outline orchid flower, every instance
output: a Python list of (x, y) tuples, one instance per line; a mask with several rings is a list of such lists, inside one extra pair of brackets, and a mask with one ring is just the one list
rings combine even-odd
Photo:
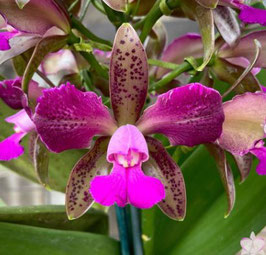
[[(67, 35), (70, 31), (70, 24), (68, 15), (61, 3), (58, 1), (49, 0), (45, 1), (33, 0), (27, 1), (22, 6), (17, 4), (15, 0), (0, 0), (0, 26), (1, 30), (0, 35), (0, 64), (7, 60), (24, 52), (38, 44), (42, 39), (54, 36), (62, 36)], [(24, 2), (26, 1), (16, 1), (19, 2)]]
[(95, 201), (105, 206), (110, 206), (116, 203), (120, 206), (124, 206), (129, 203), (139, 208), (149, 208), (156, 204), (170, 217), (174, 219), (183, 219), (185, 215), (186, 203), (185, 186), (181, 170), (170, 157), (160, 142), (148, 135), (158, 133), (166, 135), (173, 145), (181, 144), (191, 146), (207, 142), (214, 142), (221, 134), (224, 117), (220, 93), (215, 90), (199, 84), (190, 84), (170, 91), (159, 96), (157, 102), (141, 113), (146, 100), (148, 85), (148, 67), (146, 54), (137, 34), (129, 24), (124, 24), (118, 29), (115, 39), (110, 62), (110, 95), (114, 118), (99, 97), (94, 92), (83, 92), (78, 90), (72, 85), (68, 84), (55, 88), (44, 90), (43, 96), (39, 98), (33, 119), (36, 129), (42, 140), (51, 151), (58, 153), (64, 150), (86, 148), (90, 146), (92, 138), (97, 135), (102, 137), (97, 139), (92, 149), (82, 157), (73, 169), (70, 175), (66, 193), (66, 202), (67, 212), (70, 219), (79, 217), (85, 213)]
[[(21, 89), (21, 80), (23, 80), (19, 77), (13, 80), (5, 80), (0, 82), (0, 97), (7, 105), (13, 109), (23, 109), (15, 114), (5, 119), (6, 122), (14, 124), (14, 134), (0, 142), (0, 160), (5, 160), (3, 161), (14, 159), (18, 157), (24, 153), (24, 148), (20, 144), (20, 142), (27, 134), (35, 131), (35, 126), (29, 116), (27, 112), (23, 107), (25, 106), (25, 102), (27, 101), (26, 96)], [(42, 90), (35, 81), (31, 81), (29, 87), (29, 99), (32, 101), (36, 101), (37, 98), (42, 94)]]
[(225, 102), (223, 105), (225, 116), (225, 121), (223, 124), (223, 131), (221, 136), (217, 141), (220, 147), (230, 152), (237, 157), (242, 157), (249, 153), (255, 155), (260, 161), (256, 169), (258, 174), (262, 175), (266, 175), (266, 147), (264, 146), (263, 139), (266, 138), (266, 94), (262, 92), (258, 92), (256, 93), (246, 93), (235, 97), (230, 101)]
[[(244, 87), (248, 87), (253, 84), (254, 88), (251, 90), (260, 90), (259, 83), (255, 76), (260, 70), (260, 68), (265, 68), (265, 62), (264, 60), (266, 52), (266, 31), (257, 31), (248, 34), (242, 37), (237, 45), (232, 47), (225, 42), (217, 51), (214, 60), (214, 64), (209, 67), (218, 78), (230, 84), (234, 83), (250, 64), (254, 60), (255, 50), (254, 39), (257, 39), (261, 45), (261, 52), (254, 66), (251, 71), (242, 82)], [(203, 56), (203, 46), (200, 35), (195, 33), (189, 33), (173, 40), (164, 51), (161, 59), (164, 61), (180, 64), (183, 62), (186, 57), (190, 57), (199, 58)], [(159, 79), (169, 71), (162, 68), (158, 68), (156, 74), (156, 78)]]

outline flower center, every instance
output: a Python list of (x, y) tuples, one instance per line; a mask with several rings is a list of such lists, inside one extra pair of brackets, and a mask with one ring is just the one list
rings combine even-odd
[(118, 154), (115, 156), (116, 162), (126, 168), (135, 166), (135, 165), (139, 164), (140, 160), (140, 153), (137, 152), (130, 149), (127, 155), (119, 154)]

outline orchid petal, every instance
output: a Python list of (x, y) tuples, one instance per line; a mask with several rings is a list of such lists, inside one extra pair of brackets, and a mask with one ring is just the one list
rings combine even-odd
[(127, 187), (128, 199), (129, 203), (138, 208), (145, 209), (150, 208), (165, 198), (164, 186), (159, 179), (152, 177), (146, 176), (142, 171), (139, 165), (135, 166), (127, 170)]
[(0, 32), (0, 51), (5, 51), (10, 49), (11, 48), (9, 42), (10, 39), (17, 35), (18, 32), (16, 31), (7, 32), (9, 31), (5, 32)]
[(149, 149), (150, 155), (150, 159), (142, 165), (145, 173), (146, 174), (155, 177), (160, 180), (163, 184), (165, 188), (165, 197), (163, 201), (159, 202), (158, 206), (166, 215), (172, 219), (177, 220), (183, 220), (185, 216), (186, 212), (186, 191), (184, 179), (181, 171), (174, 161), (166, 151), (161, 143), (157, 140), (151, 137), (146, 137)]
[(233, 155), (235, 161), (238, 167), (238, 168), (240, 175), (240, 179), (241, 183), (245, 181), (249, 174), (251, 170), (252, 164), (252, 157), (251, 153), (249, 153), (242, 156), (237, 155)]
[(37, 42), (41, 39), (40, 35), (34, 34), (21, 33), (18, 35), (13, 37), (9, 40), (10, 50), (0, 51), (0, 65), (9, 59), (10, 59), (26, 51), (36, 45)]
[(216, 162), (217, 167), (219, 171), (221, 179), (227, 195), (228, 207), (225, 217), (229, 216), (234, 206), (235, 202), (235, 190), (234, 177), (231, 169), (227, 161), (225, 151), (215, 144), (207, 144), (206, 146), (209, 151), (214, 158)]
[(243, 21), (245, 23), (252, 24), (257, 23), (263, 26), (265, 26), (266, 24), (266, 10), (265, 10), (254, 8), (250, 6), (242, 4), (239, 5), (240, 9), (239, 19)]
[(145, 176), (140, 167), (140, 164), (126, 169), (119, 164), (115, 163), (111, 174), (107, 176), (98, 176), (93, 179), (91, 183), (90, 191), (95, 201), (105, 206), (110, 206), (117, 202), (117, 206), (124, 207), (128, 203), (138, 208), (145, 209), (149, 208), (160, 201), (165, 197), (164, 188), (161, 182), (157, 178)]
[(266, 175), (266, 147), (262, 147), (260, 148), (253, 148), (253, 149), (249, 151), (258, 158), (260, 162), (259, 163), (256, 169), (257, 173), (260, 175)]
[(35, 171), (38, 179), (40, 183), (41, 184), (46, 188), (48, 189), (49, 187), (49, 151), (44, 144), (43, 144), (38, 135), (35, 136), (33, 151), (33, 162)]
[(202, 71), (210, 61), (215, 49), (215, 30), (214, 23), (213, 10), (204, 8), (199, 5), (195, 9), (195, 17), (198, 23), (204, 49), (203, 63), (197, 68), (198, 71)]
[(6, 18), (2, 15), (0, 13), (0, 29), (5, 29), (7, 26), (7, 22)]
[(69, 32), (70, 28), (68, 15), (64, 9), (57, 1), (49, 0), (44, 1), (36, 0), (31, 0), (22, 10), (18, 7), (16, 2), (14, 0), (12, 1), (0, 0), (0, 14), (4, 15), (10, 25), (20, 31), (38, 34), (41, 35), (45, 33), (50, 27), (56, 26), (60, 28), (66, 32)]
[(125, 12), (126, 10), (126, 5), (128, 1), (126, 0), (103, 0), (103, 2), (104, 2), (111, 8), (117, 11)]
[(34, 122), (42, 140), (51, 151), (58, 152), (69, 149), (88, 147), (93, 136), (97, 135), (111, 135), (114, 131), (116, 127), (114, 121), (107, 108), (102, 103), (100, 98), (94, 92), (82, 92), (76, 89), (73, 85), (67, 84), (56, 88), (44, 90), (43, 97), (39, 98), (39, 102), (36, 108), (36, 112), (33, 117)]
[(20, 110), (20, 111), (13, 115), (12, 115), (5, 119), (6, 122), (11, 123), (15, 125), (14, 129), (18, 132), (28, 133), (34, 130), (35, 130), (35, 126), (31, 119), (30, 118), (25, 110)]
[(98, 61), (99, 62), (105, 65), (109, 66), (112, 52), (110, 51), (103, 51), (98, 49), (94, 49), (93, 52), (93, 53)]
[(193, 146), (201, 143), (214, 142), (220, 135), (222, 131), (222, 125), (224, 118), (222, 107), (222, 102), (220, 94), (215, 90), (204, 86), (198, 83), (193, 83), (185, 86), (174, 89), (164, 94), (158, 96), (157, 102), (144, 111), (144, 113), (137, 124), (138, 128), (145, 134), (160, 133), (167, 136), (173, 145), (182, 145)]
[(6, 139), (0, 142), (0, 160), (4, 161), (8, 161), (9, 160), (14, 159), (20, 156), (24, 153), (24, 149), (19, 143), (22, 138), (27, 134), (25, 133), (15, 133)]
[[(14, 109), (22, 109), (23, 107), (23, 102), (26, 98), (24, 93), (21, 88), (22, 77), (18, 77), (17, 78), (10, 80), (8, 80), (0, 81), (0, 98), (10, 107)], [(28, 96), (30, 100), (35, 101), (36, 101), (38, 97), (42, 95), (43, 88), (39, 87), (37, 82), (31, 80), (29, 86), (29, 92)]]
[(214, 11), (214, 18), (215, 24), (221, 35), (226, 42), (231, 46), (233, 46), (239, 39), (241, 34), (240, 27), (234, 13), (233, 12), (231, 8), (221, 6), (217, 6), (215, 10)]
[(145, 102), (147, 93), (148, 83), (148, 67), (146, 54), (136, 32), (130, 24), (124, 23), (118, 30), (116, 35), (112, 52), (110, 67), (110, 87), (111, 101), (115, 117), (117, 120), (119, 125), (128, 124), (134, 124), (139, 117)]
[(69, 219), (75, 219), (80, 217), (90, 208), (94, 201), (89, 191), (90, 187), (90, 183), (93, 178), (98, 175), (106, 174), (111, 167), (111, 165), (106, 160), (106, 150), (108, 145), (109, 139), (105, 137), (100, 137), (102, 138), (97, 139), (93, 148), (82, 157), (77, 163), (74, 167), (69, 177), (66, 192), (66, 209)]
[(225, 115), (225, 120), (223, 124), (223, 132), (221, 136), (218, 140), (220, 146), (234, 154), (242, 156), (249, 152), (254, 147), (257, 142), (265, 137), (266, 104), (266, 94), (257, 92), (258, 93), (246, 93), (242, 95), (238, 95), (231, 100), (223, 104), (223, 107)]
[(43, 60), (41, 66), (43, 73), (47, 75), (53, 74), (57, 74), (58, 72), (63, 71), (69, 73), (78, 73), (78, 69), (77, 65), (76, 60), (72, 52), (69, 50), (62, 49), (57, 52), (53, 53), (49, 53)]
[(115, 154), (127, 155), (131, 149), (132, 150), (142, 154), (142, 159), (141, 157), (142, 162), (147, 160), (149, 156), (147, 144), (144, 137), (137, 127), (128, 124), (123, 126), (119, 127), (112, 136), (108, 147), (107, 154), (107, 159), (109, 162), (113, 162), (115, 160), (114, 157)]
[(254, 40), (256, 39), (260, 42), (261, 46), (261, 51), (258, 59), (255, 65), (255, 67), (262, 67), (266, 68), (265, 57), (266, 59), (266, 31), (261, 30), (263, 31), (256, 31), (248, 34), (241, 38), (241, 39), (238, 44), (234, 47), (233, 48), (226, 44), (222, 46), (218, 53), (219, 57), (224, 58), (244, 57), (245, 58), (249, 60), (251, 63), (254, 59), (256, 48), (254, 44)]
[(90, 192), (94, 200), (98, 203), (105, 206), (110, 206), (114, 204), (115, 202), (118, 206), (123, 207), (127, 204), (127, 188), (126, 173), (126, 169), (122, 166), (118, 164), (115, 163), (112, 171), (110, 175), (102, 176), (97, 176), (91, 181), (90, 188)]
[[(163, 53), (161, 59), (162, 61), (171, 62), (177, 64), (181, 64), (184, 60), (184, 58), (192, 56), (195, 58), (202, 57), (203, 55), (203, 46), (202, 42), (201, 37), (199, 34), (193, 33), (189, 33), (184, 35), (173, 40), (167, 47)], [(168, 72), (167, 70), (159, 67), (156, 73), (156, 76), (158, 79)]]

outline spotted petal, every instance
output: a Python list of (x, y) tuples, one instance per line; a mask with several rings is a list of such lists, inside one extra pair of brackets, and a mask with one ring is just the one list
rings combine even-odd
[(225, 115), (225, 120), (223, 126), (223, 132), (221, 136), (218, 141), (221, 147), (229, 151), (234, 154), (242, 156), (249, 152), (253, 148), (257, 142), (265, 137), (266, 104), (266, 93), (247, 93), (234, 97), (233, 100), (227, 102), (223, 104), (223, 107)]
[(69, 177), (68, 183), (66, 191), (66, 209), (69, 219), (75, 219), (81, 217), (90, 207), (93, 204), (94, 200), (89, 192), (91, 180), (97, 175), (106, 174), (110, 170), (111, 166), (106, 160), (106, 152), (109, 139), (104, 137), (97, 139), (97, 140), (92, 150), (91, 150), (82, 157), (74, 167)]
[(143, 166), (144, 171), (147, 175), (155, 177), (160, 180), (163, 184), (165, 188), (165, 198), (158, 205), (161, 210), (169, 217), (175, 220), (183, 220), (185, 216), (186, 212), (186, 191), (185, 184), (181, 170), (167, 152), (159, 141), (155, 139), (150, 137), (146, 137), (149, 149), (150, 155), (150, 160), (144, 163)]
[(220, 135), (222, 131), (222, 125), (224, 118), (222, 107), (222, 103), (220, 94), (216, 90), (209, 88), (197, 83), (193, 83), (182, 87), (177, 88), (159, 96), (156, 103), (147, 109), (137, 123), (138, 128), (145, 134), (160, 133), (166, 135), (172, 144), (177, 145), (182, 145), (193, 146), (201, 143), (214, 142)]
[(102, 104), (101, 99), (94, 92), (82, 92), (76, 89), (73, 85), (67, 84), (56, 88), (44, 90), (43, 97), (40, 98), (34, 115), (33, 120), (36, 125), (37, 130), (42, 140), (48, 147), (51, 151), (58, 152), (69, 149), (88, 147), (93, 136), (98, 135), (111, 135), (116, 128), (115, 123), (107, 108)]
[(134, 124), (139, 117), (145, 102), (147, 93), (148, 83), (148, 67), (146, 54), (136, 32), (131, 25), (126, 23), (119, 28), (116, 35), (112, 52), (110, 67), (110, 87), (111, 101), (115, 117), (120, 125), (127, 124)]

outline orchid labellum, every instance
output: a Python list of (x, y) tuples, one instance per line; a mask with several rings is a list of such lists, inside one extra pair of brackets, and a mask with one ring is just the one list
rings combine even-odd
[(115, 203), (122, 207), (129, 203), (139, 208), (149, 208), (156, 204), (172, 219), (184, 219), (186, 208), (186, 199), (185, 186), (181, 171), (165, 150), (160, 142), (148, 135), (159, 133), (166, 135), (173, 145), (181, 145), (193, 146), (201, 143), (214, 142), (221, 134), (224, 117), (220, 94), (216, 91), (199, 84), (191, 84), (171, 90), (159, 96), (157, 102), (142, 113), (147, 94), (148, 84), (148, 68), (146, 54), (136, 32), (129, 24), (123, 24), (117, 32), (112, 52), (110, 67), (110, 88), (111, 102), (114, 118), (99, 97), (93, 92), (81, 92), (72, 85), (68, 84), (56, 88), (45, 90), (43, 96), (39, 98), (33, 120), (40, 137), (50, 150), (56, 152), (77, 148), (85, 148), (89, 147), (94, 136), (100, 135), (92, 149), (76, 164), (69, 178), (66, 197), (67, 209), (69, 218), (76, 218), (84, 214), (94, 201), (109, 207)]

